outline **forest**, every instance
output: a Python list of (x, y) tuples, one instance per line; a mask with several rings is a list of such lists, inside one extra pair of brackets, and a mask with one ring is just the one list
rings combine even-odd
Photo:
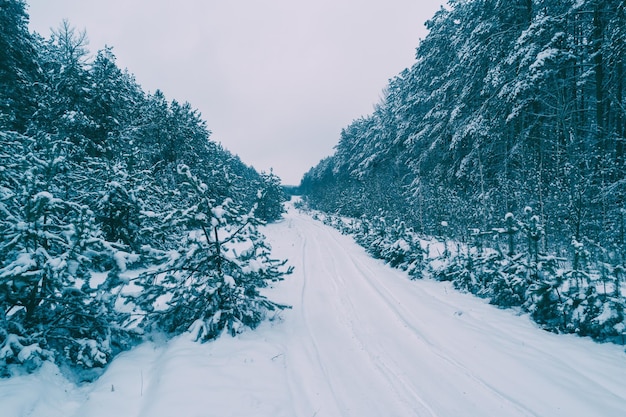
[(432, 275), (438, 279), (454, 281), (456, 287), (489, 299), (494, 305), (522, 308), (546, 329), (624, 343), (624, 273), (626, 266), (626, 171), (625, 162), (626, 118), (626, 6), (622, 0), (451, 0), (426, 23), (429, 33), (418, 45), (414, 64), (391, 79), (373, 113), (355, 120), (342, 130), (333, 155), (319, 162), (303, 178), (300, 187), (310, 207), (334, 215), (356, 219), (349, 227), (339, 218), (328, 220), (355, 236), (374, 255), (412, 271), (417, 278), (427, 271), (423, 245), (416, 236), (436, 236), (447, 245)]
[(169, 337), (190, 330), (199, 341), (211, 340), (223, 333), (235, 334), (247, 327), (255, 328), (269, 311), (286, 308), (265, 298), (259, 290), (290, 272), (284, 261), (273, 259), (258, 226), (281, 218), (283, 197), (279, 178), (272, 173), (259, 173), (209, 138), (210, 132), (198, 111), (189, 104), (168, 100), (160, 90), (147, 94), (128, 71), (118, 68), (113, 50), (107, 47), (91, 55), (87, 34), (63, 20), (47, 39), (29, 31), (26, 4), (23, 0), (0, 0), (0, 378), (36, 369), (45, 361), (52, 361), (79, 381), (95, 379), (115, 355), (158, 333)]
[[(598, 341), (626, 344), (626, 73), (626, 6), (622, 0), (451, 0), (427, 22), (429, 34), (418, 43), (415, 63), (391, 79), (372, 113), (355, 120), (342, 130), (334, 153), (305, 174), (297, 190), (320, 219), (352, 236), (373, 256), (407, 272), (412, 279), (431, 277), (487, 300), (498, 307), (519, 309), (548, 331), (591, 337)], [(118, 354), (148, 339), (191, 333), (199, 342), (257, 327), (271, 312), (289, 308), (264, 297), (263, 288), (292, 272), (286, 260), (275, 259), (258, 226), (281, 218), (285, 196), (278, 177), (255, 170), (213, 140), (202, 115), (189, 104), (167, 99), (162, 91), (145, 92), (128, 70), (119, 69), (112, 47), (90, 52), (87, 33), (62, 20), (47, 38), (29, 31), (25, 0), (0, 0), (0, 378), (33, 371), (49, 360), (76, 381), (95, 380)]]

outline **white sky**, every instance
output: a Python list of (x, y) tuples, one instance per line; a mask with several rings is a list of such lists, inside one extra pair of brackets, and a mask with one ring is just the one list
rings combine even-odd
[(331, 154), (342, 129), (359, 116), (370, 114), (388, 80), (413, 63), (416, 48), (426, 33), (423, 23), (432, 16), (445, 0), (176, 0), (28, 0), (31, 29), (45, 36), (65, 18), (78, 29), (86, 29), (93, 54), (105, 45), (112, 46), (120, 67), (129, 70), (146, 91), (162, 90), (169, 100), (187, 101), (201, 112), (215, 140), (259, 170), (269, 171), (270, 167), (286, 184), (298, 184), (303, 174), (322, 158)]

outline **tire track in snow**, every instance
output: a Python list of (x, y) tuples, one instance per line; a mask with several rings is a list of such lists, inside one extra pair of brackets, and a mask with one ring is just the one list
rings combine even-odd
[[(575, 374), (577, 379), (583, 379), (609, 393), (616, 399), (624, 399), (624, 393), (615, 391), (612, 384), (610, 384), (598, 377), (598, 373), (592, 370), (586, 372), (576, 367), (572, 367), (572, 359), (565, 355), (558, 349), (549, 349), (546, 345), (534, 344), (527, 347), (549, 359), (563, 369), (569, 369), (571, 373)], [(424, 296), (435, 300), (439, 303), (447, 306), (454, 310), (457, 310), (457, 306), (447, 298), (442, 296), (431, 289), (420, 285), (419, 289)], [(509, 338), (509, 345), (514, 346), (525, 346), (528, 342), (524, 336), (519, 333), (519, 328), (510, 326), (507, 330), (507, 334)], [(490, 322), (483, 320), (481, 326), (490, 328), (493, 332), (501, 332), (502, 329)], [(532, 323), (534, 329), (541, 330), (536, 324)], [(572, 337), (577, 337), (572, 335), (566, 335)], [(556, 337), (564, 337), (560, 336), (554, 335)], [(472, 324), (467, 325), (472, 327)]]
[[(422, 320), (417, 318), (398, 300), (390, 289), (380, 280), (375, 279), (376, 274), (369, 266), (357, 263), (351, 255), (345, 251), (345, 260), (350, 262), (351, 266), (357, 273), (352, 275), (352, 278), (361, 277), (363, 282), (372, 290), (394, 315), (396, 320), (405, 328), (410, 330), (410, 334), (421, 343), (429, 347), (432, 354), (451, 365), (495, 397), (507, 404), (509, 409), (513, 407), (523, 416), (537, 416), (535, 413), (522, 404), (506, 395), (485, 381), (461, 363), (445, 353), (443, 348), (434, 344), (414, 323), (420, 323), (421, 327), (426, 327)], [(338, 232), (324, 225), (319, 225), (320, 229), (329, 239), (333, 241), (340, 252), (345, 244), (338, 240)], [(395, 379), (399, 377), (400, 371), (388, 371)], [(415, 398), (419, 398), (422, 404), (426, 404), (421, 398), (417, 392), (410, 392)], [(411, 386), (410, 382), (405, 380), (402, 385), (406, 387)], [(428, 407), (429, 411), (434, 415), (434, 411)], [(399, 370), (399, 366), (395, 364), (395, 369)], [(411, 317), (411, 322), (406, 317)]]
[[(369, 285), (379, 293), (391, 310), (397, 314), (398, 319), (410, 329), (415, 337), (419, 338), (424, 343), (430, 347), (433, 354), (457, 368), (465, 375), (489, 391), (497, 397), (513, 406), (526, 416), (538, 416), (525, 406), (509, 397), (493, 386), (482, 379), (458, 361), (448, 355), (443, 353), (445, 349), (432, 343), (429, 338), (419, 331), (417, 327), (404, 318), (408, 315), (406, 308), (398, 301), (396, 305), (389, 300), (397, 301), (389, 290), (382, 285), (385, 290), (386, 294), (383, 294), (371, 281), (367, 274), (363, 274)], [(357, 266), (358, 269), (363, 270)]]
[[(347, 327), (350, 331), (351, 337), (358, 345), (360, 350), (364, 352), (371, 364), (390, 391), (394, 393), (398, 406), (403, 409), (398, 411), (399, 415), (406, 416), (410, 415), (435, 417), (438, 415), (424, 399), (414, 390), (410, 389), (410, 381), (404, 376), (398, 365), (394, 362), (392, 366), (387, 363), (384, 352), (374, 352), (363, 337), (358, 335), (355, 326), (355, 320), (359, 319), (358, 311), (350, 297), (350, 290), (343, 275), (337, 265), (337, 254), (345, 255), (341, 259), (349, 259), (354, 271), (349, 277), (354, 277), (363, 273), (356, 266), (354, 260), (338, 241), (333, 239), (337, 247), (332, 250), (327, 247), (328, 261), (332, 266), (332, 272), (330, 282), (334, 287), (334, 292), (343, 313), (339, 316), (348, 318)], [(332, 229), (314, 222), (310, 222), (307, 217), (304, 224), (312, 226), (319, 232), (330, 238)], [(359, 327), (367, 324), (361, 322)]]
[[(372, 290), (377, 292), (386, 302), (388, 306), (406, 326), (412, 328), (414, 335), (430, 346), (432, 353), (459, 369), (467, 376), (498, 398), (526, 416), (543, 415), (532, 398), (543, 394), (536, 387), (545, 385), (558, 399), (582, 388), (587, 398), (601, 397), (613, 404), (624, 403), (626, 397), (623, 391), (618, 392), (615, 387), (619, 386), (618, 379), (601, 378), (601, 362), (592, 367), (582, 368), (577, 364), (580, 353), (577, 349), (565, 349), (568, 345), (562, 337), (544, 334), (540, 343), (525, 344), (528, 340), (539, 341), (532, 333), (544, 333), (535, 326), (515, 325), (510, 321), (498, 321), (507, 325), (504, 330), (488, 320), (480, 320), (480, 327), (474, 324), (474, 331), (462, 335), (475, 336), (481, 332), (480, 341), (487, 351), (499, 358), (495, 363), (498, 368), (505, 365), (502, 369), (490, 370), (489, 381), (483, 377), (483, 369), (475, 367), (483, 360), (461, 362), (455, 358), (464, 358), (453, 338), (430, 337), (442, 335), (425, 323), (415, 310), (407, 307), (385, 281), (380, 278), (383, 267), (382, 263), (371, 259), (367, 262), (357, 263), (354, 258), (349, 257), (350, 263), (361, 273), (356, 275), (364, 278)], [(438, 320), (450, 320), (451, 316), (445, 316), (442, 311), (449, 310), (459, 321), (458, 306), (426, 284), (415, 283), (410, 289), (412, 297), (416, 300), (434, 300), (422, 311), (438, 314)], [(536, 385), (530, 389), (520, 385), (524, 390), (524, 396), (510, 389), (516, 384), (501, 386), (503, 370), (514, 371), (513, 375), (524, 375)], [(580, 412), (584, 409), (593, 411), (584, 396), (573, 396), (567, 408)], [(341, 235), (333, 229), (327, 228), (328, 235), (339, 248), (347, 243), (340, 241)], [(485, 303), (480, 303), (478, 307), (485, 317), (489, 317), (489, 309), (498, 314), (506, 314)], [(407, 280), (406, 274), (398, 270), (393, 270), (396, 277), (401, 280)], [(555, 411), (561, 410), (564, 403), (551, 404)], [(381, 266), (381, 271), (372, 269), (375, 262)], [(614, 375), (611, 369), (605, 368), (607, 375)], [(463, 296), (472, 297), (455, 292), (454, 297)], [(549, 369), (541, 367), (541, 362), (549, 365)], [(445, 305), (447, 309), (438, 308), (436, 304)], [(562, 379), (563, 374), (567, 374), (569, 378)], [(428, 330), (427, 334), (419, 329)], [(493, 376), (499, 373), (501, 378)], [(479, 301), (472, 298), (472, 303)], [(468, 324), (462, 321), (464, 327)]]
[[(325, 364), (321, 356), (319, 346), (309, 320), (307, 311), (308, 303), (306, 299), (308, 288), (307, 284), (310, 279), (308, 272), (309, 248), (307, 236), (299, 233), (301, 240), (300, 252), (302, 280), (298, 310), (307, 340), (302, 340), (302, 345), (295, 349), (301, 349), (307, 354), (306, 363), (299, 363), (295, 366), (288, 366), (290, 390), (293, 394), (297, 389), (299, 397), (304, 397), (310, 408), (309, 410), (300, 410), (301, 417), (316, 415), (323, 410), (322, 415), (341, 415), (340, 411), (341, 407), (339, 400), (336, 396)], [(307, 369), (307, 377), (312, 377), (308, 372), (315, 373), (318, 369), (323, 376), (319, 380), (323, 386), (316, 386), (323, 389), (325, 398), (320, 401), (320, 391), (316, 395), (305, 391), (302, 384), (297, 382), (303, 375), (303, 366), (308, 366), (313, 369)], [(295, 401), (294, 404), (301, 404), (301, 401)], [(297, 363), (290, 361), (290, 365)], [(327, 402), (330, 396), (331, 403)]]

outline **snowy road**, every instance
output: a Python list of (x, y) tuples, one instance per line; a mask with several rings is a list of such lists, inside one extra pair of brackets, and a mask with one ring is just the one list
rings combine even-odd
[[(299, 299), (291, 301), (295, 308), (285, 324), (291, 331), (287, 362), (297, 416), (509, 416), (624, 416), (626, 411), (626, 355), (615, 346), (601, 346), (573, 337), (556, 336), (536, 329), (527, 319), (494, 308), (470, 296), (457, 293), (444, 284), (426, 281), (410, 282), (404, 273), (393, 270), (370, 258), (347, 237), (306, 217), (293, 214), (278, 228), (287, 229), (277, 233), (276, 249), (293, 260), (296, 270), (292, 284), (299, 286)], [(292, 252), (278, 246), (286, 235), (293, 236)]]
[(537, 329), (528, 319), (487, 305), (484, 301), (453, 291), (448, 284), (429, 281), (409, 281), (405, 274), (368, 257), (350, 238), (292, 210), (283, 221), (265, 229), (277, 258), (287, 258), (296, 271), (267, 293), (273, 299), (294, 306), (253, 332), (200, 345), (182, 337), (165, 345), (147, 344), (121, 355), (101, 378), (91, 386), (74, 389), (51, 371), (0, 383), (0, 416), (140, 417), (200, 416), (319, 417), (377, 416), (466, 417), (472, 416), (619, 417), (626, 416), (626, 356), (623, 347), (596, 344), (586, 339), (550, 334)]

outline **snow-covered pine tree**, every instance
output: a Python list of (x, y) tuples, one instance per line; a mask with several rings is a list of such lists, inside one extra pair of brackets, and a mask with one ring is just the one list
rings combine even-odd
[(144, 217), (142, 213), (142, 202), (137, 195), (147, 181), (139, 175), (131, 175), (123, 162), (113, 163), (108, 163), (104, 160), (100, 160), (93, 163), (102, 167), (105, 177), (94, 194), (96, 217), (104, 235), (108, 241), (117, 242), (129, 247), (135, 252), (139, 252), (141, 247), (146, 242), (142, 242), (142, 221)]
[(24, 132), (31, 116), (39, 104), (33, 97), (35, 86), (41, 77), (41, 70), (37, 61), (36, 42), (33, 36), (28, 32), (28, 16), (26, 12), (26, 2), (22, 0), (3, 0), (0, 4), (0, 130), (6, 130)]
[(255, 212), (255, 217), (266, 222), (272, 222), (280, 219), (284, 211), (283, 203), (287, 200), (282, 188), (280, 178), (274, 174), (270, 169), (270, 173), (261, 173), (261, 188), (257, 195), (257, 206)]
[[(112, 290), (121, 285), (115, 272), (115, 254), (117, 249), (103, 238), (89, 207), (73, 200), (64, 185), (59, 183), (60, 174), (74, 170), (66, 156), (62, 142), (56, 142), (47, 136), (43, 144), (31, 138), (0, 132), (1, 163), (0, 178), (0, 279), (0, 374), (9, 374), (16, 364), (31, 370), (47, 359), (82, 370), (104, 367), (115, 354), (129, 343), (131, 336), (120, 326), (125, 317), (114, 309), (115, 299)], [(79, 378), (91, 378), (86, 373)], [(100, 273), (94, 278), (94, 272)]]
[(280, 280), (291, 269), (282, 269), (286, 262), (271, 259), (269, 249), (257, 227), (259, 222), (253, 215), (253, 211), (246, 213), (229, 197), (219, 204), (213, 199), (211, 189), (194, 175), (186, 165), (178, 165), (178, 173), (182, 179), (180, 185), (181, 191), (186, 197), (187, 204), (162, 215), (171, 230), (180, 230), (179, 245), (169, 252), (165, 261), (155, 269), (146, 272), (137, 278), (137, 285), (143, 288), (140, 293), (128, 296), (128, 302), (134, 304), (139, 314), (144, 316), (139, 325), (146, 331), (162, 331), (172, 336), (191, 330), (196, 340), (207, 340), (216, 338), (223, 330), (234, 335), (246, 327), (254, 328), (261, 322), (267, 312), (287, 307), (266, 299), (258, 290), (270, 282)]
[(492, 272), (491, 279), (487, 280), (486, 285), (485, 293), (490, 299), (490, 303), (496, 305), (503, 307), (521, 306), (525, 302), (527, 290), (530, 284), (530, 280), (529, 276), (532, 272), (530, 256), (523, 253), (517, 253), (515, 242), (520, 229), (524, 229), (524, 223), (517, 219), (510, 212), (505, 215), (504, 220), (506, 224), (506, 228), (495, 228), (494, 231), (497, 235), (506, 238), (506, 256), (503, 252), (501, 248), (498, 248), (498, 256), (492, 256), (488, 265), (488, 270)]

